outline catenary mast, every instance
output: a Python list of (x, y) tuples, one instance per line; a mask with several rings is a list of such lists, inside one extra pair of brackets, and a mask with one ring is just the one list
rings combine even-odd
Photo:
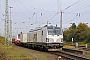
[(8, 0), (5, 0), (5, 16), (4, 14), (5, 22), (5, 45), (9, 45), (9, 40), (10, 42), (9, 38), (10, 40), (9, 36), (10, 38), (9, 33), (9, 19), (8, 6)]
[(62, 0), (60, 0), (60, 22), (61, 34), (62, 32)]

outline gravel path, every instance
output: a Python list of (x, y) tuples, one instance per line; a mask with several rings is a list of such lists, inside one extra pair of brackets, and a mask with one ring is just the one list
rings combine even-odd
[(15, 48), (19, 50), (23, 50), (22, 51), (27, 53), (33, 56), (33, 58), (34, 56), (36, 60), (57, 60), (58, 56), (44, 52), (34, 50), (21, 47), (17, 46), (14, 45)]

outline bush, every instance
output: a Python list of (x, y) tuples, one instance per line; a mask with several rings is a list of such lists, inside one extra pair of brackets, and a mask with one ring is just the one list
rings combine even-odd
[(5, 38), (1, 36), (0, 37), (0, 43), (3, 44), (5, 43)]

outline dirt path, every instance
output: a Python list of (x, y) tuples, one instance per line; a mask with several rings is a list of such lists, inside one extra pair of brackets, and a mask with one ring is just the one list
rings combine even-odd
[(19, 50), (23, 50), (22, 51), (27, 53), (33, 56), (33, 58), (34, 56), (36, 60), (57, 60), (58, 56), (54, 55), (44, 52), (34, 50), (21, 47), (17, 46), (14, 45), (15, 48)]

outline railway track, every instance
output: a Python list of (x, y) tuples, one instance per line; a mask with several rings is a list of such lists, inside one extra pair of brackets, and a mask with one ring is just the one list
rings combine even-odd
[(57, 56), (58, 56), (58, 60), (60, 59), (61, 60), (90, 60), (90, 59), (79, 55), (68, 52), (63, 51), (59, 51), (55, 52), (56, 51), (52, 52), (46, 52), (52, 54), (53, 54)]
[(48, 53), (54, 54), (59, 56), (58, 60), (59, 59), (62, 60), (90, 60), (89, 58), (86, 58), (82, 56), (80, 56), (73, 54), (63, 51), (58, 51), (60, 52), (50, 52)]

